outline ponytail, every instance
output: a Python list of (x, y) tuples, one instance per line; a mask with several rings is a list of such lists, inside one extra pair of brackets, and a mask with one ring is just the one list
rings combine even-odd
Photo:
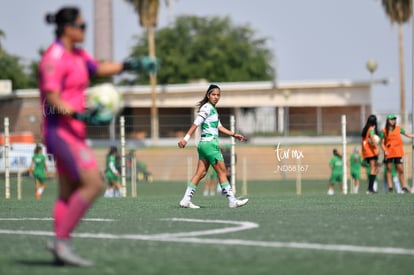
[(80, 15), (80, 10), (76, 7), (64, 7), (59, 10), (56, 14), (48, 13), (46, 14), (45, 19), (48, 24), (56, 24), (56, 27), (55, 32), (56, 38), (58, 38), (63, 34), (64, 30), (64, 28), (67, 24), (74, 23), (79, 15)]

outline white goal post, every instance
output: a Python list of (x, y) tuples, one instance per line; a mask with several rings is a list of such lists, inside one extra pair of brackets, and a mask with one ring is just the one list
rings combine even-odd
[[(347, 175), (347, 141), (346, 136), (347, 138), (346, 125), (346, 115), (342, 115), (341, 118), (341, 123), (342, 141), (342, 161), (343, 177), (342, 182), (343, 180), (342, 186), (342, 190), (344, 194), (347, 194), (348, 192)], [(352, 190), (353, 190), (352, 186), (351, 189)]]

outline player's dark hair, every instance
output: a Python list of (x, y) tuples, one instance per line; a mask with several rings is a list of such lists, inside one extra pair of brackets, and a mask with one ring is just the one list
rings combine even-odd
[(74, 23), (79, 15), (80, 15), (80, 10), (76, 7), (62, 7), (56, 14), (48, 13), (45, 18), (47, 23), (50, 24), (56, 24), (56, 28), (55, 32), (56, 38), (58, 38), (62, 35), (64, 31), (64, 27), (68, 24)]
[(197, 105), (198, 109), (202, 108), (200, 107), (202, 106), (209, 101), (208, 97), (211, 92), (216, 89), (221, 90), (219, 86), (215, 84), (211, 84), (208, 88), (203, 99), (200, 101), (199, 101)]
[(368, 130), (371, 126), (374, 126), (374, 130), (376, 135), (378, 135), (377, 122), (377, 117), (374, 115), (370, 115), (368, 118), (366, 123), (363, 129), (361, 134), (362, 138), (365, 138)]
[[(385, 127), (385, 136), (388, 136), (389, 129), (391, 128), (391, 124), (389, 123), (390, 119), (387, 118), (386, 120)], [(395, 127), (395, 126), (396, 125), (392, 126)]]
[(342, 158), (342, 156), (338, 151), (337, 149), (333, 149), (333, 155), (338, 156), (336, 157)]
[(43, 152), (42, 151), (42, 146), (40, 145), (36, 145), (35, 150), (34, 148), (34, 152), (35, 154)]
[(108, 156), (113, 155), (111, 154), (116, 154), (117, 152), (118, 151), (116, 146), (111, 146), (107, 155)]

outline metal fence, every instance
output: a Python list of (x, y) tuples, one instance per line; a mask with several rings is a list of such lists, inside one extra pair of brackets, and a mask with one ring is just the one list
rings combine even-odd
[[(236, 119), (234, 128), (238, 131), (243, 133), (247, 124), (251, 128), (246, 134), (248, 140), (243, 143), (234, 143), (229, 137), (221, 136), (220, 141), (223, 150), (232, 149), (235, 155), (234, 172), (234, 177), (238, 184), (260, 180), (273, 181), (278, 184), (282, 184), (286, 180), (305, 180), (310, 179), (328, 183), (330, 172), (329, 161), (335, 148), (349, 157), (355, 147), (360, 148), (360, 133), (349, 131), (351, 129), (361, 128), (361, 121), (347, 117), (347, 128), (346, 145), (343, 145), (341, 118), (340, 114), (331, 114), (332, 118), (323, 120), (323, 125), (318, 124), (316, 120), (307, 118), (308, 114), (296, 114), (295, 118), (290, 118), (290, 123), (288, 127), (277, 127), (276, 123), (277, 119), (271, 118), (272, 123), (266, 122), (268, 118), (265, 114), (264, 115), (246, 116)], [(183, 115), (171, 116), (160, 116), (160, 136), (155, 144), (150, 135), (150, 115), (124, 116), (124, 126), (122, 131), (121, 122), (119, 116), (110, 126), (88, 126), (88, 142), (94, 151), (101, 169), (105, 170), (105, 158), (110, 146), (117, 146), (123, 148), (125, 175), (124, 184), (127, 188), (127, 195), (131, 194), (134, 182), (139, 184), (154, 181), (181, 181), (185, 183), (191, 177), (195, 170), (198, 158), (196, 147), (199, 137), (199, 133), (195, 134), (185, 149), (178, 149), (177, 144), (178, 140), (183, 137), (193, 121), (193, 117)], [(20, 171), (24, 170), (30, 163), (33, 150), (33, 143), (22, 143), (18, 145), (11, 139), (9, 156), (15, 157), (10, 163), (10, 177), (17, 177), (16, 168)], [(5, 175), (5, 161), (4, 138), (5, 129), (4, 118), (1, 118), (0, 131), (0, 174)], [(406, 175), (412, 175), (411, 164), (412, 151), (409, 139), (404, 139), (405, 145)], [(36, 122), (28, 125), (26, 132), (36, 133), (40, 127), (40, 123)], [(226, 128), (230, 128), (231, 115), (219, 117)], [(379, 125), (381, 129), (385, 121), (386, 114), (379, 114)], [(41, 137), (33, 135), (34, 143), (42, 143)], [(12, 146), (20, 148), (22, 153), (16, 153)], [(383, 176), (381, 172), (378, 177), (379, 181), (383, 182)], [(18, 134), (10, 131), (10, 136)], [(53, 156), (48, 159), (53, 163)], [(1, 180), (7, 182), (3, 175)], [(365, 181), (365, 170), (362, 175)], [(411, 131), (410, 127), (406, 130)]]

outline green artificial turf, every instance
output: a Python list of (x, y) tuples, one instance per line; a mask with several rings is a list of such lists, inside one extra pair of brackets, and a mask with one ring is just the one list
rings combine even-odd
[[(45, 248), (46, 241), (53, 232), (53, 222), (50, 218), (56, 193), (56, 183), (50, 179), (43, 198), (39, 200), (34, 199), (34, 185), (31, 178), (24, 178), (22, 184), (22, 199), (17, 201), (15, 179), (12, 180), (12, 199), (4, 199), (4, 180), (0, 180), (0, 274), (202, 274), (352, 274), (412, 274), (411, 262), (414, 258), (414, 239), (412, 235), (413, 226), (414, 196), (410, 194), (380, 194), (370, 195), (362, 194), (342, 195), (338, 190), (334, 196), (326, 196), (326, 182), (308, 181), (302, 183), (302, 195), (296, 195), (296, 182), (249, 182), (247, 196), (250, 200), (247, 206), (236, 209), (229, 209), (225, 198), (221, 195), (203, 197), (201, 185), (193, 200), (202, 209), (182, 209), (177, 206), (185, 188), (185, 182), (166, 182), (138, 183), (138, 196), (119, 199), (99, 198), (74, 232), (73, 247), (77, 253), (96, 262), (96, 266), (87, 268), (57, 267), (53, 265), (52, 257)], [(226, 228), (238, 228), (233, 232), (221, 232)], [(206, 230), (215, 230), (204, 236), (199, 232)], [(240, 182), (237, 190), (241, 190)]]

